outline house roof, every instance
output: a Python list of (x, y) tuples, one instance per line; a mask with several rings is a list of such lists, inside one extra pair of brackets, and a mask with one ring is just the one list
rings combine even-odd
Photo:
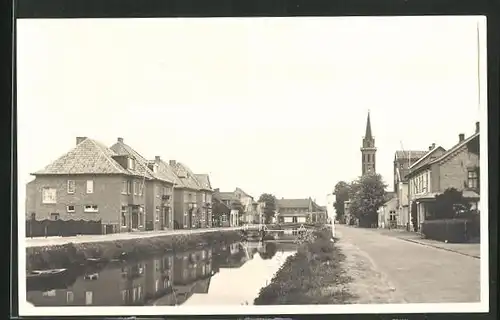
[(233, 200), (237, 199), (234, 193), (235, 192), (219, 192), (218, 195), (219, 198), (224, 201), (225, 200)]
[(185, 165), (179, 162), (175, 162), (174, 164), (170, 165), (173, 170), (178, 177), (181, 181), (183, 185), (178, 187), (183, 187), (189, 189), (196, 190), (200, 190), (202, 187), (191, 170)]
[(310, 205), (312, 201), (309, 199), (277, 199), (277, 206), (280, 208), (309, 208)]
[(198, 182), (201, 186), (202, 189), (211, 191), (212, 189), (210, 181), (209, 176), (208, 174), (194, 174), (195, 177)]
[(68, 152), (42, 169), (32, 174), (34, 175), (87, 174), (134, 174), (134, 172), (125, 169), (117, 162), (113, 158), (116, 154), (115, 152), (99, 142), (95, 140), (87, 138), (78, 144)]
[(240, 188), (237, 187), (234, 192), (236, 193), (237, 192), (242, 193), (244, 196), (249, 197), (253, 199), (253, 197), (244, 191)]
[(136, 160), (136, 165), (135, 170), (137, 175), (143, 176), (147, 179), (152, 179), (165, 180), (168, 182), (173, 182), (155, 173), (148, 167), (148, 160), (146, 159), (136, 151), (128, 145), (121, 140), (119, 140), (109, 148), (112, 150), (118, 155), (127, 155)]
[(175, 187), (181, 188), (183, 187), (183, 183), (180, 178), (176, 175), (173, 169), (167, 163), (160, 159), (161, 160), (156, 162), (158, 166), (158, 174), (162, 175), (165, 179), (174, 183)]
[(430, 150), (423, 156), (415, 162), (410, 166), (410, 171), (417, 169), (419, 164), (420, 164), (432, 154), (433, 154), (438, 150), (445, 150), (444, 148), (440, 146), (437, 146)]
[(419, 150), (397, 150), (395, 153), (395, 159), (398, 160), (408, 160), (411, 156), (411, 159), (418, 159), (424, 156), (429, 150), (425, 151)]
[(440, 162), (444, 160), (454, 153), (456, 151), (464, 146), (471, 141), (477, 137), (479, 137), (479, 132), (475, 133), (466, 139), (465, 139), (461, 142), (457, 144), (450, 149), (444, 153), (438, 158), (433, 161), (432, 162), (432, 163), (436, 163)]

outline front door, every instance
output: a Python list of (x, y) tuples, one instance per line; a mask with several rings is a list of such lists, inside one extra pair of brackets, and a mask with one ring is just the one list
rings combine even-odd
[(160, 230), (164, 230), (165, 228), (165, 209), (167, 209), (163, 206), (162, 206), (160, 211), (160, 215), (159, 219), (160, 223)]
[(131, 214), (131, 225), (132, 229), (138, 229), (139, 223), (139, 215), (138, 208), (133, 208)]

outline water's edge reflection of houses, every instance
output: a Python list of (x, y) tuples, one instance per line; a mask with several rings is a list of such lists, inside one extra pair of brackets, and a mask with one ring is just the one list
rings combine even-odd
[(204, 294), (208, 293), (211, 278), (223, 268), (239, 268), (253, 258), (254, 254), (258, 253), (265, 259), (273, 256), (276, 252), (276, 244), (244, 243), (238, 242), (220, 246), (216, 248), (206, 247), (178, 253), (172, 253), (138, 262), (110, 264), (106, 266), (87, 269), (81, 274), (62, 285), (56, 286), (53, 281), (36, 288), (28, 288), (27, 295), (27, 300), (37, 306), (124, 306), (157, 305), (180, 305), (190, 298), (194, 294)]

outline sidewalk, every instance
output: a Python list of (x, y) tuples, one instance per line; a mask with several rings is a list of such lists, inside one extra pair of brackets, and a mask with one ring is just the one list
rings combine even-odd
[(184, 230), (186, 229), (158, 231), (142, 231), (127, 233), (121, 233), (102, 235), (84, 235), (68, 237), (49, 237), (25, 238), (25, 247), (35, 247), (61, 245), (71, 243), (84, 243), (97, 242), (112, 241), (156, 237), (171, 235), (193, 234), (197, 234), (209, 232), (240, 230), (247, 228), (252, 228), (252, 226), (245, 227), (231, 227), (217, 228), (195, 229)]
[(387, 236), (395, 237), (399, 239), (432, 247), (453, 252), (472, 257), (480, 259), (480, 243), (446, 243), (434, 240), (422, 238), (421, 235), (414, 232), (410, 232), (402, 229), (384, 229), (380, 228), (378, 229), (365, 229)]

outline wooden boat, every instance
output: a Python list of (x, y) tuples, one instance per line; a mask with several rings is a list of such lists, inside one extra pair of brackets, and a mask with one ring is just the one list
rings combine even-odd
[(49, 278), (62, 275), (66, 273), (67, 269), (63, 268), (59, 269), (55, 269), (41, 270), (34, 270), (26, 273), (27, 280), (43, 278)]

